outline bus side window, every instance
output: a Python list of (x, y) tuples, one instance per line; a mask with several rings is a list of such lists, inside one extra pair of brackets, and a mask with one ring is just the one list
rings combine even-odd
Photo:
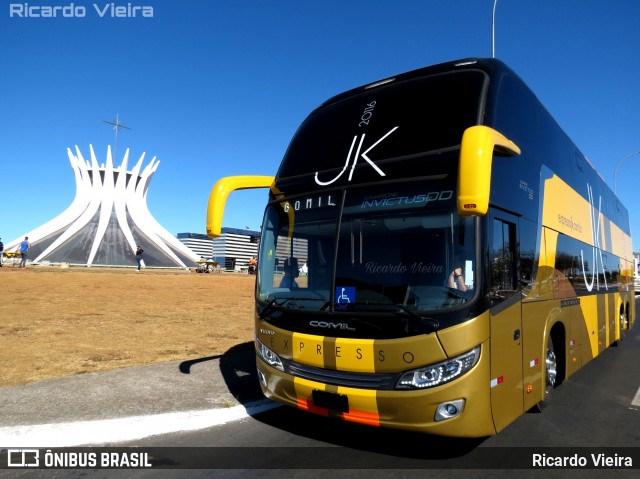
[(492, 233), (490, 249), (490, 290), (489, 294), (493, 306), (515, 294), (517, 289), (516, 248), (516, 229), (514, 224), (495, 218), (492, 225)]
[(530, 221), (520, 217), (519, 222), (518, 248), (519, 250), (519, 284), (520, 288), (531, 287), (535, 278), (537, 265), (536, 256), (536, 240), (538, 236), (537, 225)]

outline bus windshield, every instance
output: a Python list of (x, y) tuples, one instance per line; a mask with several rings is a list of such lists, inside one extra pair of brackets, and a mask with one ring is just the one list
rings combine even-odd
[(342, 312), (378, 312), (403, 310), (428, 311), (449, 308), (466, 303), (473, 295), (476, 262), (475, 253), (476, 228), (474, 219), (457, 216), (453, 191), (436, 189), (411, 183), (380, 188), (373, 194), (369, 188), (353, 188), (341, 193), (272, 203), (267, 209), (259, 258), (258, 294), (261, 301), (285, 308)]

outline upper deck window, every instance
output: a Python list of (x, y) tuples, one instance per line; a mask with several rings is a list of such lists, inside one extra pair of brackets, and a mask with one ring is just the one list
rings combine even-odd
[(363, 92), (320, 108), (308, 117), (297, 132), (289, 147), (278, 173), (279, 178), (318, 173), (319, 185), (329, 182), (343, 170), (347, 170), (342, 179), (347, 178), (355, 160), (360, 165), (365, 165), (368, 160), (373, 166), (388, 160), (459, 146), (464, 129), (480, 123), (482, 116), (483, 92), (487, 77), (482, 71), (467, 70), (390, 83)]

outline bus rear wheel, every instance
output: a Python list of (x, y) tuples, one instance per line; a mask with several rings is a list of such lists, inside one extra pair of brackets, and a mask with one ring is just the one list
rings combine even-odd
[(628, 316), (627, 311), (628, 313), (628, 305), (625, 310), (621, 310), (620, 319), (620, 336), (621, 340), (625, 338), (627, 334), (628, 328), (629, 330)]
[(619, 337), (615, 344), (617, 347), (621, 342), (625, 340), (627, 334), (628, 328), (628, 316), (624, 305), (621, 305), (619, 315)]

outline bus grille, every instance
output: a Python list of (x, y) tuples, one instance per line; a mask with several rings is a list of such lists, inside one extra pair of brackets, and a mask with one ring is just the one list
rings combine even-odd
[(399, 378), (400, 374), (392, 373), (363, 373), (339, 371), (329, 370), (306, 365), (286, 360), (282, 360), (286, 373), (302, 378), (326, 384), (357, 388), (379, 390), (393, 390)]

